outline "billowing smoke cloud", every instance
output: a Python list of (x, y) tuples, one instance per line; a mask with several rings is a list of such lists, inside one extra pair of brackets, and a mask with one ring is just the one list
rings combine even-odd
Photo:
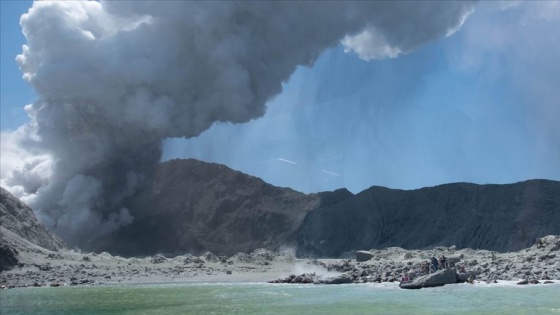
[[(338, 45), (343, 38), (347, 49), (367, 57), (368, 49), (406, 53), (425, 43), (446, 35), (458, 28), (472, 10), (472, 4), (467, 2), (293, 2), (193, 2), (171, 1), (58, 2), (38, 2), (20, 19), (27, 42), (17, 60), (25, 78), (38, 92), (39, 98), (27, 108), (32, 121), (18, 132), (37, 136), (27, 145), (37, 154), (50, 156), (51, 160), (30, 160), (19, 170), (6, 175), (2, 183), (26, 198), (47, 225), (73, 245), (86, 246), (93, 240), (132, 222), (135, 209), (130, 207), (131, 202), (149, 182), (155, 164), (160, 160), (162, 140), (168, 137), (195, 137), (218, 121), (241, 123), (263, 116), (266, 102), (282, 91), (282, 85), (299, 65), (310, 66), (326, 48)], [(365, 47), (360, 46), (365, 29), (382, 43)], [(47, 176), (32, 176), (39, 165), (51, 168)]]

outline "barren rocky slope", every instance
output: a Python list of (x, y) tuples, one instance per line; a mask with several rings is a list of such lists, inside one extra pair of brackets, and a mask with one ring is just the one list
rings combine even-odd
[(39, 222), (31, 209), (24, 204), (17, 198), (4, 189), (0, 187), (0, 226), (13, 232), (32, 243), (50, 250), (57, 250), (64, 247), (64, 243), (57, 237), (47, 230), (44, 225)]
[(383, 248), (391, 246), (397, 246), (409, 249), (427, 248), (439, 245), (451, 246), (455, 245), (459, 248), (485, 249), (503, 252), (514, 251), (531, 246), (537, 237), (550, 234), (560, 234), (560, 182), (544, 180), (531, 180), (507, 185), (481, 185), (458, 183), (407, 191), (376, 187), (372, 187), (355, 196), (330, 205), (321, 207), (308, 213), (297, 234), (298, 254), (305, 256), (336, 257), (360, 248)]
[[(96, 250), (129, 256), (162, 253), (177, 255), (186, 253), (201, 254), (208, 251), (223, 255), (231, 255), (240, 252), (250, 252), (258, 248), (276, 250), (285, 245), (297, 247), (299, 257), (341, 257), (352, 254), (355, 250), (396, 246), (408, 249), (417, 249), (451, 245), (504, 252), (515, 251), (531, 246), (537, 237), (560, 234), (560, 181), (534, 180), (506, 185), (481, 185), (458, 183), (407, 191), (376, 187), (372, 187), (356, 195), (342, 189), (332, 192), (306, 195), (289, 189), (272, 186), (257, 178), (232, 170), (225, 166), (190, 159), (168, 161), (158, 166), (153, 183), (134, 215), (133, 223), (99, 244)], [(32, 211), (3, 189), (0, 201), (0, 218), (2, 229), (9, 229), (34, 244), (53, 250), (62, 247), (62, 242), (39, 224)]]
[(152, 254), (159, 252), (179, 254), (187, 252), (199, 254), (207, 250), (227, 256), (241, 251), (249, 252), (258, 248), (276, 249), (282, 245), (297, 246), (299, 256), (322, 257), (339, 257), (358, 249), (397, 246), (409, 249), (427, 248), (442, 245), (501, 251), (515, 251), (531, 246), (538, 236), (560, 234), (560, 181), (535, 180), (505, 185), (481, 185), (458, 183), (407, 191), (374, 186), (356, 195), (342, 189), (332, 192), (306, 195), (289, 189), (272, 186), (257, 178), (232, 170), (225, 166), (191, 159), (165, 162), (159, 165), (146, 212), (135, 215), (135, 222), (117, 238), (125, 241), (109, 250), (121, 254)]
[[(158, 255), (142, 258), (125, 258), (105, 253), (83, 253), (66, 249), (63, 243), (40, 224), (31, 210), (5, 190), (0, 190), (0, 287), (115, 283), (209, 281), (261, 281), (278, 279), (294, 281), (307, 275), (322, 283), (395, 281), (403, 273), (417, 274), (432, 256), (463, 254), (466, 260), (460, 264), (482, 280), (559, 279), (560, 267), (557, 254), (560, 247), (560, 236), (551, 235), (540, 239), (534, 244), (536, 237), (552, 232), (558, 234), (559, 182), (538, 180), (506, 185), (451, 184), (411, 191), (404, 191), (375, 187), (355, 195), (345, 190), (309, 195), (269, 185), (260, 180), (229, 169), (224, 166), (189, 160), (166, 162), (160, 170), (152, 193), (153, 199), (146, 208), (151, 210), (136, 217), (136, 223), (121, 235), (126, 241), (121, 246), (131, 245), (155, 252), (175, 252), (183, 255)], [(337, 259), (297, 259), (287, 251), (280, 254), (261, 249), (255, 250), (258, 246), (276, 248), (299, 241), (300, 256), (354, 256), (354, 249), (389, 248), (369, 251), (370, 260), (359, 262)], [(526, 245), (530, 248), (511, 253), (496, 253), (485, 250), (459, 249), (465, 247), (490, 249), (501, 246), (507, 250)], [(344, 272), (331, 281), (318, 275), (327, 272)], [(202, 250), (213, 249), (220, 257), (208, 252), (198, 258), (185, 252), (201, 254)], [(390, 246), (400, 244), (409, 248), (424, 247), (428, 250), (408, 250)], [(439, 244), (454, 244), (458, 247), (432, 247)], [(250, 254), (238, 253), (232, 256), (237, 251), (254, 252)], [(303, 272), (302, 276), (285, 276)]]
[(189, 159), (190, 160), (174, 160), (163, 163), (158, 168), (146, 211), (134, 214), (135, 219), (131, 226), (121, 232), (118, 238), (121, 243), (108, 250), (125, 255), (164, 253), (202, 253), (208, 250), (218, 254), (230, 255), (240, 252), (249, 252), (259, 248), (275, 249), (286, 243), (288, 238), (294, 234), (308, 211), (319, 206), (320, 197), (316, 195), (306, 195), (287, 188), (275, 187), (259, 179), (231, 169), (226, 166)]
[(45, 248), (49, 250), (54, 251), (64, 248), (64, 243), (49, 231), (39, 222), (31, 209), (25, 205), (18, 199), (3, 188), (0, 188), (0, 271), (11, 269), (18, 264), (20, 257), (19, 252), (24, 248), (17, 245), (26, 243), (32, 246)]

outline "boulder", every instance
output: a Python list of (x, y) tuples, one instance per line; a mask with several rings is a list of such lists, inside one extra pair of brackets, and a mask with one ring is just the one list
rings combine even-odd
[(327, 284), (338, 284), (353, 283), (353, 279), (351, 276), (344, 274), (343, 275), (336, 277), (329, 278), (323, 281), (325, 282), (322, 283)]
[(456, 273), (457, 281), (459, 283), (463, 283), (468, 281), (470, 279), (468, 278), (475, 279), (476, 279), (476, 273), (472, 271), (468, 271), (470, 272), (460, 273)]
[(446, 284), (450, 284), (457, 283), (457, 276), (454, 270), (450, 269), (444, 269), (431, 274), (426, 275), (409, 282), (404, 282), (399, 285), (400, 288), (407, 289), (418, 289), (422, 288), (442, 286)]
[(373, 255), (372, 253), (368, 251), (363, 251), (364, 250), (360, 251), (356, 251), (356, 261), (358, 262), (362, 262), (370, 260), (372, 257), (373, 259)]
[(161, 254), (157, 254), (150, 259), (151, 263), (155, 264), (159, 264), (165, 262), (167, 259)]
[(216, 263), (220, 261), (218, 257), (219, 256), (217, 256), (211, 252), (207, 251), (206, 253), (201, 256), (201, 260), (202, 259), (207, 262), (209, 262)]
[(461, 261), (464, 257), (464, 255), (462, 254), (452, 254), (447, 257), (447, 263), (450, 264), (456, 264)]
[(273, 251), (262, 248), (261, 248), (254, 250), (250, 255), (250, 256), (253, 260), (260, 261), (270, 261), (274, 260), (277, 255), (277, 253)]
[(228, 261), (231, 261), (235, 263), (238, 262), (248, 263), (252, 262), (252, 257), (248, 254), (243, 252), (239, 252), (228, 259)]
[(197, 264), (204, 263), (204, 261), (198, 257), (195, 256), (191, 254), (187, 254), (183, 257), (185, 257), (183, 261), (184, 264), (190, 264), (192, 263)]
[(19, 261), (18, 258), (18, 253), (16, 249), (11, 246), (7, 244), (0, 244), (0, 272), (3, 271), (12, 269), (13, 267), (17, 265)]

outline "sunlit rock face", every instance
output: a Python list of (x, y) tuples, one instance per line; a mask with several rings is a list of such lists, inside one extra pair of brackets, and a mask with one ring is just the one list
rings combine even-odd
[(34, 244), (50, 250), (55, 251), (64, 247), (64, 243), (56, 236), (46, 229), (44, 225), (39, 222), (31, 209), (3, 188), (0, 188), (0, 226), (3, 233), (7, 233), (6, 230)]

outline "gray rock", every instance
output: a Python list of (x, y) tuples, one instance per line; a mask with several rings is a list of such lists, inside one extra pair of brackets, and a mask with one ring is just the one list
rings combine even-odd
[(243, 252), (239, 252), (232, 256), (228, 259), (228, 262), (234, 262), (232, 263), (239, 262), (245, 262), (247, 263), (252, 262), (252, 257), (248, 254)]
[(32, 210), (5, 189), (0, 187), (0, 227), (8, 230), (16, 234), (20, 237), (38, 246), (54, 251), (64, 248), (65, 244), (62, 240), (47, 230), (45, 226), (38, 221)]
[(151, 263), (155, 264), (159, 264), (164, 262), (168, 260), (161, 254), (155, 254), (150, 260)]
[(460, 273), (456, 273), (457, 282), (460, 283), (468, 282), (469, 278), (473, 279), (473, 280), (477, 278), (477, 276), (476, 272), (469, 271), (471, 272)]
[(0, 272), (2, 271), (9, 270), (16, 266), (17, 265), (19, 261), (18, 254), (17, 250), (8, 244), (0, 244)]
[(457, 283), (457, 276), (454, 270), (450, 269), (444, 269), (431, 274), (426, 275), (418, 278), (412, 281), (404, 283), (404, 282), (398, 286), (404, 289), (418, 289), (422, 288), (442, 286), (446, 284), (450, 284)]
[(291, 281), (291, 283), (301, 283), (303, 278), (301, 276), (298, 276), (294, 277)]
[(323, 284), (338, 284), (353, 283), (354, 279), (351, 276), (344, 274), (343, 275), (336, 277), (329, 278), (324, 280)]
[(358, 262), (364, 262), (370, 260), (372, 257), (373, 259), (373, 253), (372, 253), (368, 251), (359, 250), (361, 251), (356, 251), (356, 255), (355, 253), (357, 263)]
[(251, 258), (256, 261), (273, 261), (276, 257), (278, 255), (276, 252), (262, 248), (261, 248), (254, 250), (250, 255)]
[(464, 255), (462, 254), (452, 254), (446, 257), (448, 262), (446, 263), (451, 264), (456, 264), (460, 262), (464, 257)]
[(49, 253), (47, 256), (48, 259), (53, 259), (60, 260), (65, 258), (59, 253)]
[(540, 260), (543, 261), (541, 260), (554, 259), (556, 256), (556, 254), (547, 254), (539, 256), (539, 260)]
[(42, 271), (48, 271), (52, 270), (52, 265), (51, 267), (50, 263), (46, 263), (48, 264), (37, 265), (37, 268)]
[(193, 263), (197, 264), (204, 263), (204, 261), (198, 257), (195, 256), (190, 254), (186, 254), (184, 259), (183, 262), (185, 264), (189, 264)]
[(216, 255), (211, 252), (208, 251), (200, 257), (202, 259), (207, 262), (209, 262), (216, 263), (220, 261), (220, 260), (217, 255)]

